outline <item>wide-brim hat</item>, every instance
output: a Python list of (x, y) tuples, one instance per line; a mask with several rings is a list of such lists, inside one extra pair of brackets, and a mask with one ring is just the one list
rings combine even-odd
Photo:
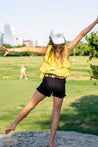
[(65, 39), (63, 31), (62, 32), (61, 28), (55, 28), (51, 30), (50, 33), (50, 37), (51, 37), (54, 44), (61, 44), (65, 43)]

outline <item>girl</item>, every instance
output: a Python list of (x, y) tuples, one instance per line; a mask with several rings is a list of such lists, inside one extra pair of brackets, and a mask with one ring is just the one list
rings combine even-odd
[(17, 124), (28, 115), (31, 110), (41, 101), (47, 96), (53, 95), (53, 107), (52, 116), (51, 133), (50, 138), (49, 147), (54, 147), (58, 145), (54, 142), (54, 140), (55, 136), (57, 128), (58, 128), (60, 112), (64, 96), (65, 96), (65, 88), (66, 78), (69, 74), (68, 69), (71, 66), (68, 60), (69, 60), (70, 53), (78, 43), (87, 33), (91, 31), (91, 30), (98, 22), (98, 16), (97, 19), (91, 24), (79, 33), (79, 35), (71, 42), (65, 46), (66, 42), (63, 33), (60, 29), (57, 28), (52, 30), (50, 33), (49, 39), (49, 43), (47, 47), (42, 47), (38, 48), (32, 47), (26, 47), (20, 48), (6, 49), (5, 47), (1, 46), (0, 47), (2, 49), (5, 51), (5, 56), (10, 52), (33, 52), (45, 54), (45, 60), (41, 68), (41, 73), (40, 77), (42, 78), (42, 82), (37, 88), (31, 99), (25, 107), (16, 118), (10, 126), (6, 129), (5, 128), (5, 132), (7, 135), (10, 131), (15, 130)]
[(26, 75), (26, 69), (27, 67), (23, 65), (21, 67), (21, 72), (20, 79), (24, 78), (22, 77), (25, 76), (26, 81), (28, 79)]

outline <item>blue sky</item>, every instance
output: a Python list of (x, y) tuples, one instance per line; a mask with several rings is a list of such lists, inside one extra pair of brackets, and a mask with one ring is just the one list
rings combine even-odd
[[(92, 0), (94, 1), (86, 0), (0, 0), (0, 32), (4, 32), (4, 25), (7, 23), (11, 23), (16, 28), (16, 32), (17, 36), (21, 36), (25, 39), (40, 40), (38, 39), (48, 40), (50, 30), (55, 27), (61, 27), (64, 32), (66, 40), (72, 40), (77, 36), (80, 31), (86, 27), (95, 20), (98, 14), (98, 0)], [(96, 27), (92, 30), (98, 30), (98, 25), (96, 25)]]

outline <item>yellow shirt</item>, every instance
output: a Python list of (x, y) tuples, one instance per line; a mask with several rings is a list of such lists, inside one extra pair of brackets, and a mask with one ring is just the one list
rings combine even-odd
[(43, 79), (45, 73), (56, 74), (54, 75), (65, 77), (65, 78), (70, 75), (69, 74), (68, 68), (72, 67), (71, 66), (71, 65), (67, 59), (67, 48), (65, 45), (66, 55), (64, 58), (64, 59), (63, 63), (59, 63), (55, 61), (54, 62), (54, 57), (53, 53), (50, 60), (50, 58), (48, 59), (50, 51), (51, 51), (52, 46), (50, 45), (49, 44), (47, 51), (45, 55), (45, 60), (40, 69), (41, 73), (40, 78)]

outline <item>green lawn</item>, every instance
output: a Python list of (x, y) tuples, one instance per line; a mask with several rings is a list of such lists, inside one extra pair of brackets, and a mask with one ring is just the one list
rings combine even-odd
[[(88, 58), (89, 57), (74, 57), (75, 61), (70, 70), (70, 77), (68, 77), (66, 87), (66, 93), (67, 95), (63, 104), (60, 117), (60, 121), (59, 125), (58, 130), (65, 131), (74, 131), (86, 133), (94, 134), (98, 135), (98, 83), (94, 80), (90, 80), (88, 72), (89, 68), (89, 63), (86, 62)], [(31, 98), (32, 95), (36, 89), (36, 87), (40, 84), (41, 80), (39, 77), (40, 73), (40, 67), (43, 61), (43, 57), (0, 57), (0, 134), (4, 134), (4, 129), (9, 126), (19, 113), (24, 107)], [(29, 130), (37, 131), (41, 131), (50, 130), (52, 117), (51, 115), (52, 109), (53, 100), (51, 96), (50, 98), (47, 97), (21, 122), (19, 124), (14, 132), (25, 131), (31, 131)], [(22, 64), (26, 65), (27, 67), (26, 74), (27, 72), (28, 80), (24, 79), (20, 80), (20, 69)], [(72, 56), (70, 60), (74, 59), (73, 58)], [(10, 78), (6, 78), (8, 75)]]

